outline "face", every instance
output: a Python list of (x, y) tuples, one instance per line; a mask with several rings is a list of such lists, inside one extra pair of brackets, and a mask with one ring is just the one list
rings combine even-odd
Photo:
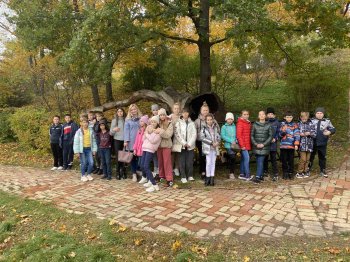
[(123, 117), (124, 115), (124, 114), (123, 110), (119, 109), (117, 111), (117, 116), (119, 117)]
[(173, 113), (176, 115), (178, 115), (180, 113), (180, 109), (179, 105), (174, 105), (173, 109)]
[(140, 125), (141, 127), (145, 127), (146, 125), (146, 123), (142, 121), (140, 121)]
[(227, 119), (226, 122), (227, 123), (230, 125), (235, 121), (232, 119)]
[(59, 123), (60, 119), (58, 117), (54, 117), (53, 119), (53, 123), (56, 125)]
[(71, 120), (71, 117), (69, 116), (65, 116), (65, 120), (68, 124)]
[(153, 110), (152, 112), (153, 116), (157, 116), (158, 114), (158, 110)]
[(285, 116), (285, 119), (288, 123), (292, 121), (293, 120), (293, 116)]
[(213, 118), (211, 117), (207, 117), (206, 120), (207, 125), (212, 126), (213, 122)]
[(268, 113), (267, 116), (269, 119), (274, 119), (275, 118), (275, 114), (271, 113)]
[(260, 111), (258, 117), (260, 121), (265, 121), (266, 117), (266, 115), (264, 111)]
[(98, 114), (97, 116), (96, 114), (96, 120), (99, 121), (103, 118), (103, 116)]
[(189, 112), (184, 111), (182, 114), (183, 119), (187, 120), (189, 117)]
[(92, 121), (94, 118), (94, 114), (92, 113), (88, 113), (88, 120)]
[(209, 114), (209, 108), (207, 107), (202, 107), (201, 110), (201, 115), (206, 116)]
[(80, 123), (83, 128), (86, 129), (88, 128), (88, 121), (84, 121), (86, 120), (82, 121), (80, 122), (82, 123)]
[(132, 108), (131, 106), (130, 112), (132, 116), (136, 116), (137, 114), (137, 109), (134, 105)]
[(308, 118), (306, 115), (304, 115), (300, 117), (301, 121), (303, 122), (307, 122)]
[(105, 130), (106, 128), (104, 124), (100, 124), (100, 126), (101, 130)]
[(324, 113), (321, 112), (317, 112), (315, 116), (316, 116), (317, 119), (322, 119), (324, 117)]
[(242, 118), (246, 120), (250, 119), (249, 118), (249, 112), (245, 111), (243, 111), (241, 115)]
[(156, 121), (152, 120), (151, 122), (151, 126), (154, 128), (156, 128), (158, 124), (157, 123)]
[(164, 121), (166, 119), (166, 115), (164, 114), (160, 114), (159, 117), (161, 121)]

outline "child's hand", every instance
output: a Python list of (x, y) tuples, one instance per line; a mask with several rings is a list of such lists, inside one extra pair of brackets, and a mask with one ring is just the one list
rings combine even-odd
[(295, 150), (297, 151), (298, 150), (298, 146), (295, 146)]
[(93, 156), (96, 156), (96, 152), (93, 152)]
[(257, 148), (263, 148), (265, 146), (262, 144), (257, 144)]
[(128, 147), (128, 142), (124, 142), (124, 147)]
[(310, 136), (310, 132), (306, 132), (305, 131), (304, 136)]
[(113, 130), (113, 131), (118, 132), (120, 131), (120, 128), (119, 127), (115, 127)]
[(276, 142), (276, 139), (274, 137), (271, 142), (274, 143)]
[(332, 133), (328, 130), (326, 130), (322, 133), (326, 136), (332, 135), (330, 134)]

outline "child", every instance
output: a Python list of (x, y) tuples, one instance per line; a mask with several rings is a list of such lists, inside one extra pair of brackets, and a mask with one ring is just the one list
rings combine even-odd
[(161, 108), (158, 112), (159, 116), (159, 128), (155, 132), (161, 136), (161, 142), (157, 152), (159, 168), (159, 177), (162, 179), (166, 179), (167, 183), (166, 186), (170, 188), (173, 184), (173, 177), (171, 157), (172, 140), (173, 132), (173, 124), (169, 120), (165, 109)]
[(63, 129), (62, 123), (61, 125), (60, 122), (60, 117), (56, 115), (53, 118), (53, 123), (50, 128), (49, 132), (50, 138), (50, 143), (53, 156), (54, 160), (54, 164), (53, 168), (51, 168), (52, 171), (57, 170), (62, 170), (63, 168), (62, 150), (61, 146), (61, 140)]
[(217, 155), (219, 155), (220, 135), (220, 129), (218, 125), (214, 120), (214, 116), (212, 114), (208, 114), (205, 119), (206, 123), (207, 124), (202, 127), (202, 131), (200, 133), (202, 144), (202, 151), (206, 158), (206, 173), (205, 186), (214, 186), (215, 167)]
[(150, 120), (150, 124), (147, 128), (144, 134), (144, 140), (142, 145), (143, 155), (142, 160), (143, 158), (143, 166), (142, 168), (147, 177), (148, 182), (143, 185), (147, 188), (146, 191), (149, 192), (159, 191), (159, 186), (157, 185), (153, 175), (151, 171), (150, 166), (153, 156), (157, 150), (161, 142), (161, 138), (159, 132), (158, 134), (157, 130), (159, 127), (159, 117), (157, 116), (153, 116)]
[(94, 112), (93, 111), (89, 111), (87, 116), (88, 118), (89, 123), (89, 127), (93, 128), (95, 124), (96, 120), (96, 117)]
[[(143, 163), (143, 155), (142, 146), (144, 134), (146, 128), (149, 120), (148, 115), (145, 115), (141, 117), (139, 122), (140, 126), (140, 127), (137, 133), (133, 149), (133, 152), (136, 157), (138, 157), (140, 165), (142, 172)], [(138, 182), (141, 184), (148, 182), (146, 175), (143, 171), (141, 180)]]
[[(159, 174), (158, 161), (157, 154), (156, 152), (153, 156), (153, 166), (154, 172), (153, 170), (154, 176), (155, 176)], [(158, 118), (158, 115), (159, 105), (155, 104), (154, 103), (151, 107), (152, 116), (157, 116)]]
[(96, 169), (93, 173), (98, 175), (102, 175), (103, 174), (103, 170), (101, 162), (101, 158), (99, 148), (100, 148), (99, 145), (100, 141), (99, 140), (99, 131), (100, 133), (99, 123), (103, 118), (104, 120), (104, 116), (102, 112), (98, 112), (95, 114), (96, 118), (95, 123), (93, 127), (94, 132), (96, 137), (97, 148), (98, 148), (96, 155), (95, 154)]
[(299, 127), (300, 133), (300, 144), (299, 148), (300, 156), (298, 170), (297, 175), (296, 173), (296, 178), (302, 178), (307, 177), (307, 174), (310, 157), (313, 150), (314, 144), (314, 139), (316, 135), (315, 127), (312, 122), (309, 118), (309, 112), (301, 112), (300, 117)]
[(222, 126), (221, 131), (221, 137), (224, 142), (224, 146), (227, 152), (227, 155), (228, 161), (227, 161), (230, 174), (229, 175), (229, 179), (234, 180), (235, 178), (234, 174), (235, 164), (235, 159), (236, 153), (232, 148), (233, 145), (236, 145), (236, 127), (234, 123), (234, 117), (233, 113), (229, 112), (228, 114), (227, 112), (225, 119), (226, 123)]
[(329, 176), (326, 173), (326, 157), (327, 147), (329, 136), (335, 134), (336, 130), (329, 119), (324, 118), (325, 110), (322, 106), (315, 109), (315, 118), (312, 119), (312, 122), (315, 127), (316, 131), (316, 137), (314, 143), (314, 149), (310, 157), (308, 176), (312, 167), (315, 156), (318, 154), (320, 170), (320, 176), (325, 178)]
[(80, 122), (81, 128), (75, 133), (74, 140), (74, 144), (73, 149), (75, 154), (80, 158), (81, 170), (81, 181), (85, 182), (93, 180), (91, 175), (93, 167), (93, 155), (95, 155), (97, 151), (97, 148), (95, 136), (93, 129), (88, 127), (88, 119), (86, 118)]
[(273, 131), (270, 125), (266, 120), (266, 115), (265, 111), (259, 111), (258, 121), (254, 122), (252, 129), (251, 136), (251, 140), (254, 147), (253, 151), (256, 157), (257, 164), (257, 168), (256, 177), (253, 181), (255, 183), (259, 183), (263, 181), (264, 161), (265, 157), (269, 154), (270, 150), (270, 144), (273, 138)]
[(175, 131), (174, 129), (175, 137), (174, 142), (179, 143), (180, 147), (180, 165), (181, 183), (187, 183), (187, 181), (194, 181), (193, 174), (193, 169), (194, 151), (197, 134), (195, 125), (193, 121), (189, 117), (189, 109), (184, 108), (182, 112), (182, 118), (177, 121), (175, 125)]
[(62, 142), (63, 158), (63, 166), (62, 171), (64, 171), (72, 169), (74, 152), (73, 154), (73, 145), (74, 137), (76, 132), (79, 128), (77, 124), (71, 119), (71, 115), (66, 113), (65, 118), (65, 122), (66, 122), (63, 126), (62, 139), (61, 137)]
[[(173, 146), (172, 151), (172, 163), (174, 164), (174, 168), (173, 171), (175, 176), (179, 176), (180, 174), (179, 170), (180, 166), (180, 155), (181, 149), (175, 148)], [(169, 117), (174, 127), (174, 129), (176, 128), (176, 124), (177, 122), (180, 118), (180, 103), (177, 102), (173, 104), (172, 113)], [(175, 135), (173, 139), (173, 144), (179, 144), (175, 141), (176, 139)]]
[(269, 156), (271, 161), (272, 169), (272, 181), (276, 182), (278, 179), (277, 157), (277, 144), (279, 136), (280, 123), (276, 117), (274, 108), (267, 108), (267, 119), (270, 124), (272, 128), (273, 134), (273, 138), (271, 142), (269, 155), (266, 155), (264, 162), (264, 174), (268, 174), (268, 166)]
[(285, 122), (282, 122), (279, 133), (281, 139), (280, 146), (280, 151), (282, 164), (283, 174), (283, 179), (292, 179), (294, 171), (294, 152), (297, 150), (300, 143), (300, 134), (298, 124), (292, 122), (293, 118), (293, 114), (289, 111), (285, 113)]
[(125, 113), (124, 109), (120, 108), (117, 108), (115, 118), (112, 120), (111, 125), (111, 130), (110, 132), (113, 137), (113, 142), (116, 156), (117, 160), (117, 179), (121, 181), (121, 178), (126, 179), (126, 172), (125, 168), (124, 163), (118, 161), (118, 151), (119, 151), (123, 150), (124, 144), (124, 133), (125, 117)]
[[(128, 150), (132, 152), (133, 152), (134, 145), (137, 133), (138, 133), (139, 127), (139, 121), (142, 115), (142, 114), (137, 105), (132, 103), (129, 107), (127, 115), (125, 120), (124, 133), (124, 147)], [(135, 155), (131, 162), (131, 164), (132, 178), (133, 182), (137, 182), (137, 176), (138, 160), (136, 156)]]
[(100, 142), (99, 145), (99, 150), (100, 154), (103, 173), (103, 176), (100, 178), (102, 179), (112, 180), (111, 161), (111, 153), (112, 141), (112, 137), (110, 134), (109, 129), (107, 123), (108, 122), (104, 120), (100, 120), (99, 123), (99, 128), (98, 137)]
[(249, 150), (251, 150), (251, 123), (249, 120), (249, 111), (245, 110), (244, 109), (241, 113), (241, 117), (238, 118), (237, 125), (237, 138), (239, 145), (241, 149), (240, 173), (239, 179), (246, 180), (251, 180), (252, 178), (250, 174), (249, 162), (250, 162)]

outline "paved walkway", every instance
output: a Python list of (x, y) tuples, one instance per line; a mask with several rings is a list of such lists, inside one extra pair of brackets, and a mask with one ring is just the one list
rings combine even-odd
[(350, 231), (350, 158), (340, 168), (326, 179), (319, 178), (296, 185), (281, 185), (271, 188), (263, 188), (262, 184), (255, 188), (231, 190), (215, 189), (208, 190), (165, 189), (155, 193), (146, 193), (143, 188), (130, 180), (108, 182), (99, 180), (83, 183), (79, 181), (77, 173), (56, 172), (27, 168), (0, 166), (0, 190), (11, 192), (34, 199), (45, 201), (51, 201), (59, 207), (78, 214), (87, 213), (95, 214), (98, 218), (113, 218), (131, 227), (150, 231), (171, 232), (183, 232), (192, 233), (200, 237), (223, 235), (247, 236), (258, 235), (263, 237), (300, 236), (324, 236), (331, 235), (336, 232)]

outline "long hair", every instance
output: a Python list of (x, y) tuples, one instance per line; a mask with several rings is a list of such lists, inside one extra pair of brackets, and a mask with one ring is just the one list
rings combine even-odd
[[(116, 126), (118, 126), (119, 120), (123, 120), (124, 121), (126, 117), (126, 113), (124, 109), (121, 107), (119, 107), (117, 108), (116, 109), (115, 117), (116, 121)], [(117, 113), (119, 109), (120, 110), (123, 112), (123, 117), (121, 118), (119, 118)]]
[(125, 119), (130, 119), (132, 118), (131, 111), (132, 108), (135, 107), (137, 111), (137, 118), (139, 118), (143, 115), (142, 114), (139, 108), (136, 104), (131, 104), (128, 109), (128, 111), (127, 115)]

